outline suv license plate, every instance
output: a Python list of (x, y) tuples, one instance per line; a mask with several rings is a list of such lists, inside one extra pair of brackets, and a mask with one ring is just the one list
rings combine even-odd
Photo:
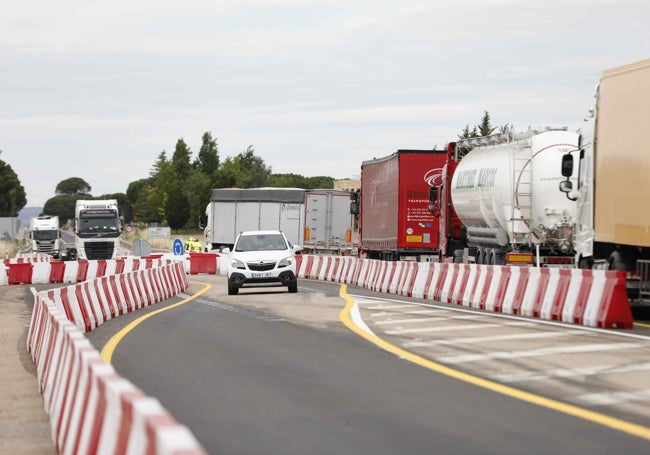
[(267, 278), (272, 276), (272, 272), (254, 272), (251, 274), (252, 278)]

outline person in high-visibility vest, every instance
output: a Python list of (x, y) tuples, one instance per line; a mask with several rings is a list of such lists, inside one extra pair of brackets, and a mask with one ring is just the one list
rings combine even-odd
[(200, 252), (201, 250), (201, 246), (200, 242), (192, 237), (190, 237), (187, 241), (185, 247), (186, 251), (191, 252)]

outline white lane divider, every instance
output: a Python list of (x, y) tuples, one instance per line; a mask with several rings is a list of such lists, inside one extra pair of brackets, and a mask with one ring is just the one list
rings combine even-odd
[(650, 362), (636, 364), (627, 364), (619, 366), (606, 365), (571, 369), (558, 369), (543, 371), (529, 372), (525, 372), (513, 374), (503, 374), (491, 376), (491, 379), (502, 382), (506, 382), (510, 383), (519, 382), (543, 380), (554, 378), (565, 378), (624, 373), (627, 373), (650, 370)]
[(579, 330), (570, 330), (562, 332), (534, 333), (524, 333), (501, 335), (497, 335), (481, 337), (464, 337), (440, 340), (415, 341), (403, 343), (405, 347), (432, 347), (440, 345), (452, 345), (504, 341), (537, 339), (554, 338), (575, 335), (581, 335), (584, 333)]
[(608, 343), (606, 344), (596, 344), (572, 346), (566, 346), (551, 348), (546, 348), (529, 350), (511, 351), (494, 352), (483, 354), (467, 354), (452, 356), (439, 357), (437, 360), (444, 363), (453, 364), (499, 359), (510, 359), (541, 356), (594, 352), (617, 350), (648, 347), (647, 343)]
[(594, 406), (609, 406), (625, 402), (631, 402), (650, 401), (650, 389), (643, 389), (645, 390), (630, 391), (624, 391), (605, 393), (588, 394), (575, 397), (574, 401)]
[(430, 333), (448, 331), (457, 331), (473, 329), (478, 329), (500, 327), (508, 326), (511, 327), (528, 327), (536, 325), (530, 322), (525, 322), (520, 322), (489, 323), (479, 324), (469, 324), (440, 327), (428, 327), (405, 329), (395, 330), (391, 330), (384, 332), (390, 335), (396, 335), (420, 333)]

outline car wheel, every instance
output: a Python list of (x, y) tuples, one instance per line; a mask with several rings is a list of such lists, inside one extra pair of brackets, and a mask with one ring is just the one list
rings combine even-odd
[(288, 289), (289, 293), (296, 293), (298, 289), (297, 283), (292, 284), (288, 285)]
[(229, 283), (228, 286), (228, 295), (237, 295), (239, 290), (237, 287), (233, 286)]

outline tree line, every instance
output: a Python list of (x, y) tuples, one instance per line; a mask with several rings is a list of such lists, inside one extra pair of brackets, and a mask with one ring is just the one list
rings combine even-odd
[[(74, 219), (76, 201), (80, 199), (116, 199), (125, 223), (135, 222), (164, 225), (176, 229), (198, 227), (200, 217), (204, 215), (213, 188), (292, 187), (308, 189), (321, 188), (333, 188), (334, 178), (325, 176), (307, 177), (294, 173), (274, 174), (261, 157), (256, 156), (252, 145), (237, 155), (221, 161), (216, 140), (209, 131), (202, 135), (202, 144), (197, 154), (193, 159), (191, 150), (182, 138), (178, 139), (173, 153), (170, 158), (166, 150), (160, 152), (150, 171), (149, 176), (129, 183), (125, 193), (105, 194), (96, 197), (91, 194), (92, 187), (82, 178), (73, 176), (56, 184), (55, 196), (46, 201), (43, 208), (43, 214), (58, 215), (62, 222)], [(13, 169), (0, 160), (0, 216), (15, 216), (27, 204), (25, 191)]]
[[(43, 214), (58, 215), (62, 222), (74, 219), (76, 201), (80, 199), (116, 199), (125, 223), (138, 222), (168, 226), (173, 229), (196, 228), (208, 205), (213, 188), (293, 187), (306, 189), (333, 188), (334, 178), (325, 176), (307, 177), (292, 173), (274, 174), (261, 157), (255, 155), (253, 145), (237, 155), (221, 161), (216, 140), (209, 131), (202, 135), (201, 147), (193, 159), (191, 149), (181, 137), (177, 140), (173, 154), (169, 157), (166, 150), (160, 152), (150, 170), (149, 176), (129, 183), (125, 193), (105, 194), (96, 197), (91, 194), (92, 187), (81, 177), (72, 177), (59, 182), (55, 189), (55, 196), (47, 200), (43, 208)], [(27, 204), (26, 193), (12, 167), (0, 159), (0, 217), (14, 217)], [(485, 111), (480, 123), (471, 128), (467, 125), (458, 135), (459, 139), (491, 135), (497, 128), (492, 126), (489, 113)], [(510, 128), (507, 124), (498, 128), (501, 133)]]

